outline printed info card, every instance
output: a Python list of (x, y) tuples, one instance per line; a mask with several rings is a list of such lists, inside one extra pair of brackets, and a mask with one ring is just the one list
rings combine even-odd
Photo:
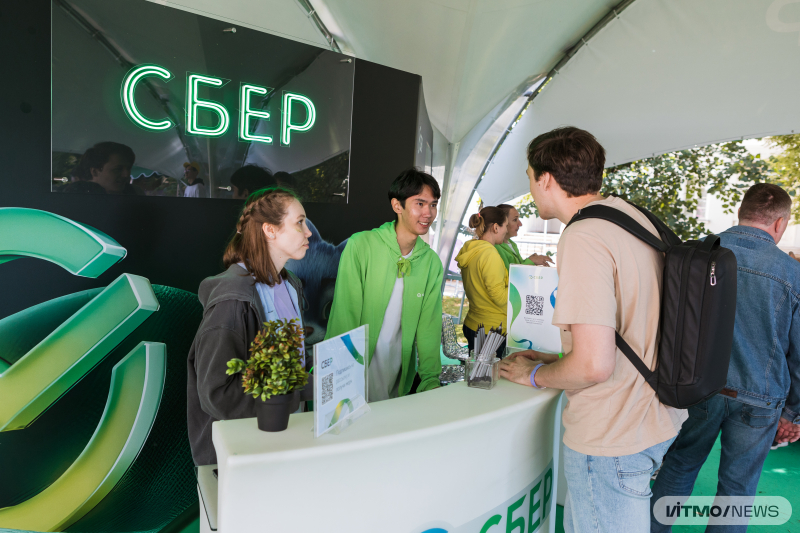
[(314, 432), (316, 438), (328, 432), (338, 433), (349, 425), (356, 419), (369, 411), (366, 395), (367, 385), (366, 360), (368, 337), (367, 326), (364, 325), (349, 332), (314, 345)]
[(552, 325), (552, 321), (557, 294), (558, 280), (557, 269), (550, 267), (542, 267), (523, 265), (510, 265), (509, 274), (508, 319), (508, 339), (507, 344), (511, 351), (526, 350), (530, 349), (552, 353), (560, 353), (562, 349), (559, 328)]

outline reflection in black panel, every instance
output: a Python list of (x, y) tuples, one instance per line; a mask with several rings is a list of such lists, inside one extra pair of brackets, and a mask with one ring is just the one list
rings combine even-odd
[(328, 50), (252, 30), (227, 23), (142, 0), (52, 0), (52, 191), (91, 194), (131, 194), (155, 196), (232, 198), (266, 185), (280, 184), (294, 188), (305, 202), (347, 202), (348, 187), (354, 59)]

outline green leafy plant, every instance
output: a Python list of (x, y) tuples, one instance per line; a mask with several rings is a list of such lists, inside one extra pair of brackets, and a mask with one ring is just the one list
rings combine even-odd
[(772, 182), (784, 188), (793, 199), (793, 206), (792, 211), (794, 223), (800, 223), (800, 202), (796, 201), (800, 198), (800, 133), (790, 135), (771, 137), (767, 141), (771, 147), (779, 149), (780, 153), (769, 158), (769, 162), (774, 174)]
[(228, 361), (226, 373), (230, 375), (241, 373), (244, 393), (264, 401), (275, 395), (285, 395), (305, 386), (307, 382), (307, 374), (303, 366), (301, 351), (303, 340), (302, 330), (297, 319), (290, 320), (280, 320), (265, 322), (264, 327), (256, 336), (250, 347), (250, 356), (246, 363), (239, 358)]

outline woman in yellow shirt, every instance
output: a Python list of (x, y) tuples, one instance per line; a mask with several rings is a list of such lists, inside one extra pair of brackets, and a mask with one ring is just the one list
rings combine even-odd
[[(507, 319), (508, 272), (495, 246), (503, 242), (507, 232), (507, 217), (503, 210), (496, 207), (485, 207), (478, 213), (471, 216), (469, 220), (469, 227), (475, 230), (476, 238), (465, 243), (455, 259), (461, 271), (464, 288), (469, 304), (469, 310), (463, 326), (463, 332), (468, 341), (469, 349), (473, 350), (476, 331), (482, 323), (486, 330), (499, 327), (505, 331)], [(505, 343), (497, 349), (497, 354), (503, 354)]]

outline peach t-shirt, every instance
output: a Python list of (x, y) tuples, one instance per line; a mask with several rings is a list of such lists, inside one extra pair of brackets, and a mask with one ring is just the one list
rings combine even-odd
[[(612, 223), (598, 219), (588, 219), (574, 223), (564, 231), (558, 243), (557, 258), (559, 281), (553, 324), (560, 327), (564, 354), (572, 350), (571, 324), (589, 324), (606, 326), (616, 329), (648, 367), (654, 369), (658, 346), (663, 254)], [(634, 454), (674, 437), (686, 416), (686, 412), (660, 404), (655, 392), (618, 348), (615, 369), (608, 381), (577, 390), (566, 391), (568, 402), (563, 414), (564, 442), (569, 448), (586, 455), (615, 456)], [(587, 205), (605, 205), (621, 210), (658, 237), (655, 227), (634, 207), (617, 197), (610, 197)]]

